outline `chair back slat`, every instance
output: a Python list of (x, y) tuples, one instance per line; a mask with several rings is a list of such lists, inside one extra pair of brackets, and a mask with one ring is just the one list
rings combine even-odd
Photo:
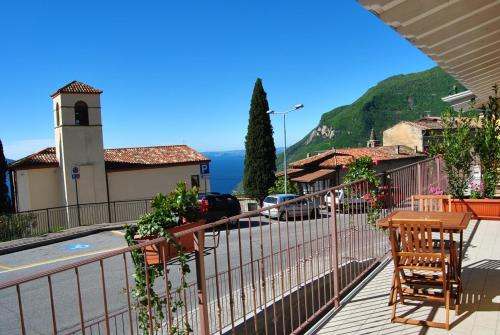
[(426, 212), (431, 211), (435, 211), (444, 212), (445, 208), (444, 204), (447, 203), (447, 207), (449, 212), (451, 212), (451, 195), (412, 195), (411, 200), (411, 207), (413, 211), (421, 211)]
[[(400, 252), (410, 253), (429, 254), (434, 253), (433, 242), (432, 229), (437, 229), (439, 232), (440, 238), (442, 242), (441, 245), (444, 245), (444, 231), (442, 222), (438, 220), (391, 220), (389, 224), (391, 239), (391, 245), (394, 240), (393, 250), (396, 253), (392, 255), (398, 258)], [(440, 253), (444, 256), (444, 249), (441, 247)], [(395, 242), (399, 240), (399, 244)]]

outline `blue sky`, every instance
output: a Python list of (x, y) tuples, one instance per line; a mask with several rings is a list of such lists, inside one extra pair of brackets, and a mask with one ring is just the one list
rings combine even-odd
[[(0, 138), (4, 143), (6, 157), (18, 158), (53, 144), (53, 127), (50, 93), (75, 79), (104, 90), (102, 97), (103, 126), (105, 148), (176, 144), (187, 144), (200, 151), (242, 149), (244, 145), (250, 99), (255, 79), (261, 76), (272, 109), (280, 111), (302, 102), (306, 107), (287, 117), (287, 143), (291, 144), (299, 140), (318, 123), (321, 114), (337, 106), (350, 103), (372, 86), (390, 75), (420, 71), (434, 66), (433, 62), (353, 0), (277, 1), (186, 1), (11, 1), (3, 3), (0, 13), (0, 117)], [(273, 119), (276, 145), (282, 146), (283, 138), (281, 118)]]

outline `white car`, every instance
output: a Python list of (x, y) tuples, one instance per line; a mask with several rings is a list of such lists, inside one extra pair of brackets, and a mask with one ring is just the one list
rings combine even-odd
[(319, 213), (319, 207), (317, 203), (313, 201), (304, 199), (300, 201), (296, 201), (280, 207), (265, 210), (265, 207), (267, 207), (282, 203), (286, 201), (292, 200), (300, 197), (299, 195), (293, 194), (273, 194), (266, 197), (263, 202), (263, 210), (262, 214), (271, 218), (276, 218), (282, 221), (286, 220), (286, 215), (288, 212), (288, 217), (293, 217), (294, 215), (297, 217), (303, 215), (304, 219), (312, 219), (316, 216), (314, 215)]
[[(328, 192), (325, 196), (325, 204), (328, 210), (334, 205), (336, 210), (343, 211), (350, 207), (351, 208), (358, 208), (366, 204), (367, 200), (360, 196), (352, 195), (351, 196), (347, 195), (344, 189), (336, 189), (332, 192)], [(332, 204), (332, 193), (334, 193), (334, 204)]]

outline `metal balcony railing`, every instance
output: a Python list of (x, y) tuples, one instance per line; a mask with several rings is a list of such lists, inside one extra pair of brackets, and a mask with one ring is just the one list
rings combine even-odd
[[(40, 273), (0, 284), (0, 302), (9, 308), (0, 314), (1, 334), (168, 334), (173, 328), (188, 322), (195, 334), (250, 333), (268, 334), (299, 333), (327, 311), (338, 306), (341, 299), (347, 293), (389, 253), (387, 234), (375, 228), (374, 221), (395, 209), (409, 209), (411, 194), (426, 194), (431, 186), (446, 188), (446, 179), (440, 158), (433, 158), (379, 175), (384, 184), (376, 190), (381, 200), (373, 201), (367, 195), (370, 187), (365, 180), (335, 187), (273, 206), (209, 224), (176, 235), (194, 235), (200, 241), (204, 241), (204, 246), (188, 256), (191, 272), (187, 277), (188, 284), (185, 290), (176, 293), (175, 289), (179, 284), (178, 263), (175, 259), (159, 265), (165, 274), (153, 284), (161, 299), (167, 296), (183, 301), (182, 307), (172, 312), (170, 299), (166, 299), (159, 330), (151, 322), (142, 330), (136, 309), (137, 299), (132, 293), (135, 286), (131, 252), (162, 243), (161, 238), (68, 264)], [(152, 318), (159, 314), (151, 309), (148, 315)], [(170, 279), (172, 286), (166, 284)]]

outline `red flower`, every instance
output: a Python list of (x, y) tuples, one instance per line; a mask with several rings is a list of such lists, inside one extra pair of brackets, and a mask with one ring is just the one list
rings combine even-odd
[(378, 200), (382, 200), (384, 198), (384, 194), (381, 194), (377, 195)]
[(187, 218), (186, 217), (182, 217), (182, 224), (186, 224), (187, 222)]
[(366, 200), (371, 200), (371, 195), (368, 193), (367, 193), (363, 195), (363, 198)]
[(203, 213), (207, 213), (208, 211), (208, 201), (205, 199), (204, 199), (199, 202), (199, 210)]

